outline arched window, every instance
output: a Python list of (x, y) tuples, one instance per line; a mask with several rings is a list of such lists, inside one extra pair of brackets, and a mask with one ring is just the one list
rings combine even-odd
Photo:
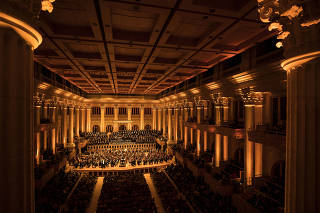
[(126, 126), (124, 125), (120, 125), (119, 127), (119, 131), (126, 130)]
[(93, 132), (100, 132), (100, 128), (99, 125), (94, 125), (93, 128)]

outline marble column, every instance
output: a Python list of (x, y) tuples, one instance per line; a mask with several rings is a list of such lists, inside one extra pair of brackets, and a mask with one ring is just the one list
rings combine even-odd
[(207, 131), (204, 131), (203, 134), (203, 142), (204, 140), (203, 150), (204, 152), (208, 151), (208, 142), (207, 141), (208, 135)]
[(102, 105), (100, 107), (100, 132), (106, 132), (105, 123), (105, 107), (106, 106)]
[[(185, 149), (187, 149), (188, 143), (188, 127), (184, 125), (184, 145)], [(188, 118), (188, 108), (184, 108), (184, 122), (187, 122)]]
[(215, 134), (215, 165), (216, 167), (220, 167), (221, 155), (221, 134)]
[(42, 145), (43, 151), (47, 151), (48, 141), (48, 133), (47, 135), (48, 131), (49, 130), (45, 129), (43, 131), (43, 142), (42, 140), (43, 143), (43, 147)]
[(44, 103), (44, 105), (42, 109), (43, 109), (43, 118), (44, 120), (48, 119), (48, 107), (46, 103)]
[(156, 111), (157, 109), (156, 108), (152, 108), (152, 125), (153, 123), (152, 128), (154, 130), (156, 130), (156, 122), (157, 124), (156, 117)]
[(76, 117), (75, 130), (75, 134), (78, 138), (80, 136), (79, 133), (80, 118), (80, 109), (77, 105), (76, 110)]
[(167, 109), (163, 108), (163, 115), (162, 120), (163, 128), (162, 126), (163, 131), (163, 135), (164, 134), (168, 133), (166, 131), (166, 119), (167, 121), (166, 116), (166, 110)]
[(161, 121), (162, 123), (161, 114), (161, 108), (158, 108), (158, 123), (157, 130), (160, 131), (161, 131)]
[(179, 110), (178, 108), (174, 108), (175, 123), (174, 124), (174, 141), (177, 142), (178, 140), (178, 110)]
[(73, 107), (69, 107), (69, 141), (70, 145), (74, 145), (74, 107), (72, 106)]
[(86, 125), (87, 123), (86, 127), (86, 131), (88, 132), (92, 132), (91, 125), (91, 112), (92, 110), (90, 106), (87, 108), (87, 116), (86, 123), (87, 121)]
[(184, 132), (183, 134), (184, 128), (184, 119), (183, 121), (184, 117), (184, 110), (181, 106), (179, 110), (180, 111), (179, 114), (179, 119), (180, 135), (180, 140), (183, 140), (183, 138)]
[(221, 105), (216, 105), (215, 108), (215, 124), (219, 126), (221, 123), (222, 118), (221, 117)]
[(41, 109), (41, 105), (36, 105), (35, 108), (35, 125), (36, 133), (35, 140), (36, 138), (35, 147), (35, 154), (36, 164), (39, 165), (40, 163), (40, 153), (41, 147), (40, 130), (40, 123)]
[(130, 105), (127, 109), (128, 111), (128, 121), (129, 121), (128, 125), (128, 129), (131, 130), (132, 130), (132, 108)]
[[(0, 203), (3, 212), (18, 213), (31, 213), (35, 211), (34, 180), (34, 134), (33, 129), (34, 125), (33, 108), (34, 77), (33, 56), (33, 51), (36, 47), (30, 41), (42, 36), (33, 28), (22, 22), (25, 26), (21, 26), (21, 22), (16, 22), (16, 20), (9, 20), (5, 10), (1, 10), (0, 19), (0, 103), (0, 136), (1, 140), (0, 157), (1, 172), (0, 179), (1, 186), (0, 195), (1, 196)], [(15, 14), (23, 16), (30, 11), (26, 9), (25, 11), (20, 11)], [(1, 8), (9, 4), (5, 1), (1, 1)], [(24, 7), (25, 2), (19, 2), (20, 9)], [(11, 5), (18, 3), (10, 1)], [(7, 11), (17, 11), (11, 8)], [(14, 30), (20, 30), (20, 35)], [(26, 31), (26, 26), (30, 27)]]
[(67, 109), (68, 109), (66, 105), (64, 106), (63, 107), (63, 128), (62, 135), (63, 143), (63, 147), (66, 147), (67, 143)]
[[(254, 146), (255, 152), (254, 150), (255, 160), (254, 165), (255, 173), (255, 177), (259, 177), (262, 176), (262, 172), (263, 170), (262, 166), (263, 162), (263, 145), (260, 143), (255, 142)], [(263, 116), (262, 105), (255, 105), (255, 114), (254, 119), (255, 125), (259, 125), (263, 124)]]
[(85, 108), (81, 108), (81, 132), (85, 132), (86, 131), (85, 126)]
[(190, 144), (193, 145), (193, 136), (194, 138), (193, 134), (194, 130), (193, 128), (190, 128)]
[(143, 130), (144, 128), (144, 108), (145, 107), (141, 106), (140, 111), (140, 129)]
[(54, 127), (51, 130), (51, 149), (54, 155), (56, 152), (56, 106), (52, 106), (54, 107), (51, 107), (51, 121)]
[[(196, 130), (197, 134), (196, 149), (196, 153), (198, 157), (200, 156), (201, 148), (201, 133), (200, 129), (198, 129)], [(197, 106), (197, 124), (200, 124), (201, 122), (201, 108), (203, 107)]]
[(170, 108), (168, 108), (168, 142), (172, 142), (172, 109)]
[(244, 149), (245, 161), (244, 169), (245, 171), (245, 184), (249, 186), (253, 184), (254, 174), (254, 142), (250, 141), (248, 137), (248, 133), (254, 126), (254, 105), (245, 105), (245, 130), (246, 134), (245, 139), (245, 151)]
[(228, 150), (229, 152), (228, 147), (228, 136), (224, 135), (223, 138), (223, 161), (228, 161)]

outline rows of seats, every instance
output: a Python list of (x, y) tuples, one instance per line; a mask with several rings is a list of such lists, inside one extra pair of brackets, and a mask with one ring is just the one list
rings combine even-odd
[(179, 195), (177, 191), (163, 172), (156, 172), (151, 174), (151, 177), (158, 193), (166, 212), (169, 213), (190, 213), (192, 212), (186, 202), (181, 195)]
[(144, 174), (133, 174), (125, 173), (123, 174), (106, 176), (104, 179), (104, 182), (98, 204), (97, 213), (109, 212), (116, 213), (132, 212), (133, 213), (137, 212), (142, 213), (155, 213), (157, 212), (155, 204), (148, 186), (143, 175)]
[(89, 206), (92, 196), (95, 185), (97, 181), (97, 177), (86, 174), (83, 174), (78, 184), (76, 189), (73, 192), (67, 203), (67, 205), (64, 210), (64, 212), (65, 212), (72, 213), (70, 212), (84, 213)]
[(61, 206), (65, 201), (67, 197), (71, 191), (76, 182), (79, 178), (80, 177), (80, 173), (76, 172), (67, 172), (61, 171), (55, 175), (47, 184), (40, 193), (36, 195), (36, 212), (39, 213), (51, 213), (58, 212)]
[(203, 179), (199, 178), (195, 178), (191, 172), (188, 169), (184, 168), (180, 165), (175, 165), (177, 166), (172, 165), (172, 166), (167, 167), (166, 171), (170, 177), (174, 180), (179, 189), (183, 193), (196, 209), (200, 209), (204, 213), (232, 213), (237, 212), (235, 208), (232, 204), (231, 197), (225, 197), (211, 191), (208, 185), (204, 181)]

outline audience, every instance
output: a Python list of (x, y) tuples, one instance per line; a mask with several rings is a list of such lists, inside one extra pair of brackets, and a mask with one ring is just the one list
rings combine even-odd
[(65, 201), (67, 197), (71, 191), (74, 185), (80, 176), (80, 173), (76, 172), (69, 172), (65, 173), (64, 171), (61, 171), (55, 175), (47, 184), (41, 192), (36, 197), (36, 212), (41, 213), (53, 213), (58, 212), (61, 206)]
[(69, 199), (66, 207), (63, 212), (67, 212), (84, 213), (89, 206), (91, 197), (92, 197), (93, 190), (97, 181), (97, 177), (88, 175), (89, 174), (83, 174), (76, 188)]
[(221, 213), (232, 213), (237, 212), (231, 201), (231, 197), (224, 197), (219, 194), (212, 192), (207, 184), (201, 179), (196, 179), (190, 171), (186, 169), (179, 165), (174, 166), (170, 166), (165, 170), (168, 174), (174, 181), (178, 187), (181, 192), (183, 193), (196, 209), (200, 209), (204, 213), (210, 213), (214, 212)]
[(102, 188), (97, 210), (97, 213), (109, 212), (116, 213), (122, 213), (129, 212), (136, 213), (134, 212), (145, 213), (156, 213), (157, 211), (148, 186), (142, 173), (141, 174), (123, 173), (125, 174), (105, 176), (104, 180), (104, 184)]
[(151, 174), (151, 177), (156, 188), (163, 205), (164, 208), (167, 213), (187, 213), (192, 212), (187, 204), (185, 200), (183, 200), (181, 195), (179, 195), (177, 191), (171, 183), (163, 172), (157, 172)]

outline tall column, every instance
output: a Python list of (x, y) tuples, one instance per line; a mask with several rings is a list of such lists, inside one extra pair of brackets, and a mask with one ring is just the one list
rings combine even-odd
[[(33, 145), (34, 141), (33, 126), (33, 98), (34, 84), (33, 51), (40, 44), (42, 39), (40, 34), (30, 25), (25, 21), (16, 16), (29, 17), (32, 10), (30, 2), (24, 1), (8, 1), (1, 1), (0, 28), (0, 108), (0, 136), (1, 140), (0, 157), (2, 175), (0, 175), (1, 190), (0, 191), (0, 205), (4, 212), (17, 213), (15, 212), (30, 213), (35, 212), (34, 199), (34, 160)], [(10, 11), (16, 11), (14, 20), (11, 15), (6, 13)], [(16, 10), (13, 8), (24, 8), (24, 10)], [(6, 10), (2, 10), (5, 7), (11, 7)]]
[(216, 105), (215, 108), (215, 124), (219, 126), (221, 123), (221, 119), (222, 121), (221, 116), (221, 105)]
[(91, 125), (91, 106), (88, 106), (87, 111), (87, 116), (86, 123), (87, 121), (86, 130), (88, 132), (92, 132)]
[(178, 108), (174, 108), (175, 123), (174, 126), (174, 141), (177, 142), (178, 140), (178, 110), (179, 110)]
[(194, 130), (193, 128), (190, 128), (190, 144), (193, 145), (193, 136), (194, 138), (193, 134)]
[(132, 107), (130, 106), (129, 105), (127, 109), (128, 111), (128, 121), (129, 121), (128, 125), (128, 129), (131, 130), (132, 130), (132, 121), (131, 123), (132, 119)]
[(81, 108), (81, 132), (85, 132), (86, 131), (85, 128), (85, 108)]
[(69, 141), (70, 145), (74, 145), (74, 108), (73, 106), (69, 108)]
[(244, 152), (245, 158), (245, 163), (244, 167), (245, 171), (245, 181), (246, 185), (250, 185), (249, 186), (253, 184), (254, 172), (254, 142), (250, 141), (248, 137), (248, 131), (254, 127), (254, 106), (252, 105), (245, 105), (245, 129), (246, 133), (245, 142), (245, 148)]
[(45, 101), (43, 108), (43, 118), (44, 120), (48, 119), (48, 107), (46, 102)]
[(184, 117), (184, 110), (181, 106), (180, 108), (180, 114), (179, 119), (180, 125), (179, 123), (180, 129), (180, 140), (183, 140), (184, 130), (184, 119), (183, 121)]
[(140, 116), (140, 128), (141, 130), (144, 129), (144, 106), (141, 106), (140, 111), (141, 109)]
[(40, 144), (41, 146), (40, 137), (40, 132), (39, 128), (40, 128), (41, 105), (36, 103), (35, 104), (35, 125), (36, 133), (35, 140), (36, 138), (35, 145), (35, 154), (36, 164), (39, 165), (40, 163), (40, 151), (41, 149)]
[(233, 98), (229, 98), (229, 105), (228, 120), (230, 122), (234, 122), (234, 118), (235, 120), (234, 115), (235, 117), (234, 113), (235, 115), (234, 106), (234, 100)]
[(78, 138), (79, 136), (79, 130), (80, 120), (80, 116), (79, 111), (80, 113), (80, 109), (77, 105), (76, 107), (76, 121), (75, 126), (76, 124), (75, 133)]
[[(281, 65), (287, 72), (287, 127), (286, 142), (285, 209), (285, 213), (312, 212), (318, 212), (320, 208), (320, 186), (319, 182), (320, 176), (320, 148), (319, 144), (320, 132), (320, 77), (319, 73), (320, 61), (320, 51), (319, 32), (320, 26), (318, 22), (320, 5), (318, 1), (307, 1), (302, 4), (298, 4), (294, 0), (280, 1), (275, 6), (273, 10), (269, 9), (270, 5), (269, 1), (262, 0), (258, 5), (267, 9), (259, 10), (261, 19), (267, 22), (272, 19), (287, 31), (283, 33), (291, 34), (285, 40), (285, 42), (278, 42), (278, 45), (284, 45), (284, 55), (286, 59)], [(283, 13), (279, 19), (278, 13), (289, 9), (289, 12)], [(294, 9), (293, 5), (300, 9)]]
[(158, 111), (158, 121), (157, 130), (160, 131), (161, 131), (161, 120), (162, 122), (161, 115), (161, 109), (159, 106)]
[(152, 124), (153, 122), (153, 128), (152, 126), (153, 130), (156, 130), (156, 125), (157, 121), (156, 120), (156, 111), (157, 109), (156, 108), (152, 108), (152, 116), (153, 114), (152, 119), (153, 117), (152, 122), (153, 120)]
[[(184, 126), (184, 145), (185, 149), (187, 149), (188, 143), (188, 127), (186, 126)], [(184, 121), (185, 123), (188, 119), (188, 108), (184, 108)]]
[(263, 124), (267, 125), (271, 125), (272, 123), (272, 94), (268, 92), (265, 92), (264, 95), (263, 102), (264, 100), (263, 107)]
[(68, 110), (67, 105), (64, 105), (63, 108), (63, 128), (62, 135), (63, 143), (63, 147), (66, 147), (67, 143), (67, 108)]
[(220, 166), (221, 156), (221, 135), (219, 134), (215, 134), (215, 166), (218, 167)]
[(228, 122), (229, 120), (229, 109), (228, 105), (224, 105), (223, 108), (223, 122)]
[(118, 105), (115, 105), (114, 108), (114, 121), (115, 121), (117, 122), (114, 122), (114, 132), (117, 132), (119, 130), (119, 126), (118, 121), (117, 123), (119, 116), (119, 110)]
[(56, 120), (56, 106), (52, 106), (54, 107), (51, 107), (51, 119), (50, 119), (54, 126), (55, 127), (51, 129), (51, 149), (54, 155), (56, 152), (56, 125), (57, 127)]
[(45, 129), (43, 131), (43, 145), (42, 149), (43, 147), (43, 151), (47, 151), (48, 141), (48, 131), (49, 130)]
[[(198, 158), (200, 155), (201, 150), (201, 146), (200, 142), (201, 144), (200, 138), (201, 140), (201, 131), (198, 129), (196, 130), (197, 134), (197, 138), (196, 151)], [(199, 106), (197, 106), (197, 124), (200, 124), (201, 122), (201, 107)]]
[(208, 151), (208, 145), (207, 141), (208, 135), (207, 131), (205, 131), (203, 132), (204, 142), (204, 151), (203, 149), (204, 152)]
[(228, 136), (224, 135), (223, 138), (223, 161), (227, 161), (228, 159)]
[(166, 132), (166, 119), (167, 121), (166, 116), (166, 110), (167, 109), (163, 108), (163, 115), (162, 120), (163, 128), (162, 126), (163, 130), (163, 134), (167, 133)]
[[(254, 168), (255, 170), (255, 177), (259, 177), (262, 176), (262, 166), (263, 160), (262, 162), (263, 152), (263, 145), (260, 143), (256, 143), (254, 144), (255, 152), (254, 150), (255, 156)], [(259, 125), (262, 124), (263, 120), (263, 116), (262, 105), (257, 105), (259, 104), (255, 105), (255, 114), (254, 118), (255, 122), (255, 125)]]
[(172, 140), (172, 109), (170, 108), (168, 108), (168, 142), (171, 142)]
[(101, 114), (100, 119), (100, 132), (106, 132), (105, 123), (105, 107), (106, 106), (102, 105), (100, 107), (100, 116)]

